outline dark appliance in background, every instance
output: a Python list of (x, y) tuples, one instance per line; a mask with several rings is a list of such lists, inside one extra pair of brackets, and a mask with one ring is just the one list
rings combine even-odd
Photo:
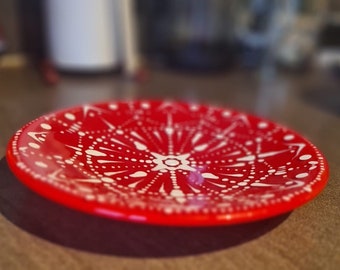
[(142, 50), (153, 64), (182, 69), (200, 71), (219, 70), (232, 66), (235, 60), (236, 42), (233, 31), (234, 29), (234, 7), (236, 1), (214, 0), (144, 0), (137, 2), (141, 46)]
[(1, 24), (0, 27), (0, 56), (5, 52), (6, 48), (6, 44), (5, 39), (2, 28), (1, 29)]
[(42, 59), (46, 58), (47, 54), (46, 41), (44, 25), (45, 25), (43, 5), (43, 0), (18, 0), (18, 7), (20, 31), (20, 36), (23, 49), (25, 53), (27, 53), (34, 62), (38, 62)]
[(276, 1), (268, 0), (166, 0), (160, 1), (154, 0), (137, 1), (137, 6), (141, 38), (142, 51), (151, 59), (151, 63), (179, 69), (198, 71), (209, 71), (224, 70), (236, 65), (248, 68), (258, 68), (263, 62), (270, 45), (268, 39), (272, 19), (279, 6)]
[(320, 32), (318, 41), (319, 53), (319, 61), (323, 67), (327, 68), (331, 70), (333, 75), (340, 77), (340, 3), (338, 0), (334, 0), (329, 2), (329, 8), (326, 20)]
[(58, 74), (50, 61), (49, 62), (48, 56), (46, 32), (45, 26), (46, 24), (44, 8), (44, 0), (18, 0), (18, 4), (20, 32), (21, 41), (23, 48), (24, 53), (29, 57), (33, 65), (39, 70), (42, 77), (45, 83), (53, 85), (57, 83), (59, 79)]
[(270, 36), (273, 25), (273, 19), (277, 6), (274, 0), (249, 0), (247, 1), (240, 1), (242, 2), (237, 10), (238, 11), (237, 18), (236, 32), (239, 48), (239, 62), (243, 67), (252, 68), (256, 68), (262, 64), (265, 60), (266, 56), (268, 56), (268, 51), (271, 44)]

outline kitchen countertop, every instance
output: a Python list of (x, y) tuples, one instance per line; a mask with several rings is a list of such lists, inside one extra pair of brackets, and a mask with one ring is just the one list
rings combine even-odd
[(200, 102), (228, 107), (258, 115), (280, 123), (298, 132), (307, 138), (321, 150), (327, 159), (330, 167), (330, 178), (327, 186), (317, 198), (290, 213), (270, 219), (248, 224), (207, 228), (175, 228), (126, 223), (82, 214), (46, 200), (25, 187), (9, 171), (4, 157), (0, 162), (0, 269), (35, 269), (196, 269), (338, 269), (340, 260), (340, 81), (325, 72), (313, 71), (299, 75), (277, 74), (271, 70), (262, 72), (234, 71), (220, 74), (198, 75), (161, 71), (152, 72), (150, 80), (140, 85), (123, 79), (118, 75), (75, 76), (63, 75), (58, 86), (48, 87), (42, 83), (38, 74), (32, 69), (0, 70), (0, 157), (5, 155), (6, 145), (12, 134), (24, 124), (47, 112), (83, 103), (111, 99), (170, 99)]

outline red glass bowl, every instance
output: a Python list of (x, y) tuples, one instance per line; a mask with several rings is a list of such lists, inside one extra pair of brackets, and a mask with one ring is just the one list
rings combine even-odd
[(329, 173), (326, 160), (317, 148), (297, 133), (275, 123), (250, 115), (225, 108), (196, 104), (161, 101), (142, 101), (112, 102), (89, 104), (52, 113), (41, 117), (27, 124), (14, 135), (8, 145), (7, 158), (10, 168), (20, 181), (42, 196), (74, 209), (93, 214), (121, 220), (163, 225), (204, 226), (248, 222), (270, 217), (290, 211), (314, 198), (326, 185)]

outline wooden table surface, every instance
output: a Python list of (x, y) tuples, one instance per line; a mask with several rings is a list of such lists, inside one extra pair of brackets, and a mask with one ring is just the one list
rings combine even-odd
[(288, 214), (270, 219), (248, 224), (207, 228), (174, 228), (125, 223), (91, 216), (73, 211), (40, 197), (20, 183), (11, 173), (4, 157), (0, 162), (0, 269), (8, 270), (71, 269), (223, 269), (340, 269), (340, 81), (326, 73), (315, 71), (299, 75), (289, 75), (241, 71), (210, 75), (185, 75), (173, 72), (153, 71), (150, 81), (140, 85), (124, 80), (120, 76), (106, 75), (88, 77), (63, 75), (59, 85), (52, 87), (45, 86), (36, 72), (28, 69), (18, 70), (0, 70), (0, 158), (5, 155), (7, 141), (14, 132), (27, 122), (47, 112), (82, 103), (109, 99), (166, 98), (201, 102), (229, 107), (256, 114), (283, 124), (305, 136), (323, 152), (329, 162), (330, 176), (328, 185), (316, 199)]

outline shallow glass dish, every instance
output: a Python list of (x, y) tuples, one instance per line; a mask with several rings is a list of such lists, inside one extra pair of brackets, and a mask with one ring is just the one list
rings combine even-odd
[(293, 210), (314, 198), (325, 187), (328, 177), (328, 168), (326, 160), (317, 148), (297, 133), (273, 122), (230, 109), (206, 105), (169, 101), (145, 101), (116, 101), (84, 105), (55, 112), (42, 116), (26, 125), (13, 136), (8, 145), (7, 158), (9, 166), (20, 181), (39, 194), (65, 206), (88, 213), (121, 220), (154, 224), (178, 226), (208, 226), (249, 222), (274, 216)]

